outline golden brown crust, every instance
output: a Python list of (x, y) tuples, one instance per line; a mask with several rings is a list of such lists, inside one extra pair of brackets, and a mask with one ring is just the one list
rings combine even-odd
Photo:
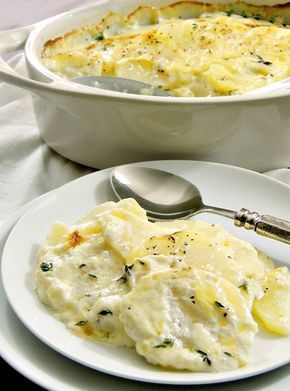
[(281, 5), (281, 4), (273, 6), (258, 6), (252, 5), (242, 2), (233, 3), (227, 4), (221, 4), (199, 3), (194, 1), (186, 0), (182, 0), (166, 7), (162, 7), (160, 10), (164, 10), (167, 8), (176, 8), (182, 5), (187, 6), (191, 5), (195, 10), (197, 15), (206, 12), (215, 12), (220, 11), (225, 12), (231, 14), (233, 13), (239, 15), (249, 18), (253, 18), (259, 20), (263, 20), (285, 24), (290, 24), (290, 2), (286, 4)]
[[(290, 29), (290, 2), (282, 5), (268, 6), (257, 6), (239, 2), (231, 4), (219, 4), (199, 3), (195, 1), (183, 0), (167, 6), (162, 7), (158, 9), (147, 5), (141, 6), (137, 8), (125, 17), (129, 23), (138, 18), (140, 14), (146, 10), (150, 13), (151, 18), (150, 23), (153, 24), (158, 23), (158, 16), (160, 15), (170, 18), (171, 13), (174, 17), (187, 18), (198, 18), (202, 13), (222, 11), (229, 15), (234, 14), (240, 15), (246, 18), (251, 18), (268, 21), (285, 27)], [(46, 50), (53, 49), (59, 47), (67, 40), (74, 37), (77, 34), (87, 33), (95, 37), (107, 29), (108, 25), (113, 23), (116, 13), (110, 12), (106, 17), (96, 24), (73, 30), (60, 37), (57, 37), (46, 42), (44, 46), (43, 57), (46, 57)]]

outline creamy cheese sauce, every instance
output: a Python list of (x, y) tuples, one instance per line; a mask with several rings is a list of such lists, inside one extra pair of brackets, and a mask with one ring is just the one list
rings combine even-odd
[(109, 75), (134, 79), (148, 83), (168, 91), (175, 96), (209, 96), (241, 94), (285, 78), (290, 77), (290, 31), (289, 26), (281, 24), (281, 18), (270, 18), (274, 23), (264, 20), (258, 20), (262, 14), (247, 13), (243, 10), (242, 15), (255, 15), (256, 19), (235, 14), (231, 11), (219, 12), (214, 7), (213, 12), (196, 12), (196, 3), (182, 2), (159, 10), (153, 7), (141, 7), (129, 16), (118, 14), (111, 14), (99, 24), (75, 31), (46, 44), (42, 56), (42, 60), (45, 66), (55, 73), (69, 78), (78, 76), (95, 75)]
[(258, 331), (257, 320), (261, 321), (269, 330), (282, 335), (290, 335), (290, 274), (287, 268), (276, 268), (271, 260), (247, 243), (235, 237), (220, 226), (196, 220), (155, 223), (149, 222), (143, 209), (131, 198), (117, 203), (109, 202), (98, 206), (71, 226), (59, 222), (55, 223), (45, 243), (41, 246), (35, 278), (37, 296), (53, 315), (79, 336), (122, 346), (135, 347), (137, 353), (145, 357), (150, 363), (168, 368), (213, 372), (231, 370), (246, 365), (249, 359), (254, 338)]

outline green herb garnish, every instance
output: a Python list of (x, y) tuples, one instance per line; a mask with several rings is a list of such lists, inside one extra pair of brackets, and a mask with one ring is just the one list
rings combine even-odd
[(53, 269), (53, 263), (51, 262), (42, 262), (40, 265), (40, 269), (44, 272), (52, 271)]
[(80, 320), (79, 322), (75, 323), (75, 326), (82, 326), (88, 323), (88, 321), (86, 320)]
[(97, 35), (95, 39), (95, 40), (100, 41), (105, 39), (104, 35), (102, 34), (104, 33), (101, 33)]
[(248, 293), (248, 287), (247, 283), (245, 283), (241, 285), (238, 287)]
[(174, 343), (174, 340), (169, 338), (167, 338), (160, 344), (153, 347), (156, 348), (163, 348), (172, 347)]
[(202, 361), (204, 362), (205, 360), (210, 367), (212, 363), (212, 361), (208, 358), (208, 354), (200, 350), (196, 350), (197, 354), (198, 352), (202, 357)]
[(127, 278), (126, 275), (124, 275), (118, 279), (116, 280), (119, 281), (123, 281), (121, 282), (125, 283), (127, 282)]
[(97, 314), (102, 315), (104, 316), (109, 314), (112, 315), (113, 314), (112, 311), (108, 310), (103, 310), (101, 311)]
[(231, 16), (234, 12), (233, 10), (230, 10), (226, 11), (227, 16)]
[(273, 63), (268, 61), (267, 61), (263, 59), (260, 55), (255, 54), (254, 56), (257, 57), (258, 61), (256, 62), (261, 63), (263, 63), (265, 65), (270, 65)]
[(79, 270), (80, 269), (86, 266), (86, 264), (82, 263), (84, 264), (80, 264), (79, 266)]
[(133, 268), (134, 264), (130, 265), (125, 265), (124, 268), (125, 272), (129, 277), (131, 274), (131, 269)]
[(219, 302), (217, 301), (214, 302), (217, 307), (225, 308), (225, 306)]

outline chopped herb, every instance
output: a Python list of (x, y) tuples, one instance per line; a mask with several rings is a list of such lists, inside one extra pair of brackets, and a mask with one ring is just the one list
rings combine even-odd
[(88, 323), (88, 321), (86, 320), (80, 320), (79, 322), (75, 323), (75, 326), (82, 326)]
[(116, 280), (119, 281), (123, 281), (121, 282), (125, 283), (127, 282), (127, 278), (126, 275), (124, 275), (118, 279)]
[(44, 272), (52, 271), (53, 269), (53, 263), (51, 262), (42, 262), (40, 265), (40, 269)]
[(246, 292), (248, 292), (248, 288), (247, 283), (245, 283), (241, 285), (238, 287)]
[(160, 344), (153, 347), (156, 348), (163, 348), (172, 347), (174, 343), (174, 340), (169, 338), (167, 338)]
[[(134, 264), (130, 265), (125, 265), (124, 267), (124, 271), (125, 271), (122, 277), (121, 277), (116, 281), (122, 281), (124, 283), (128, 282), (127, 281), (127, 277), (130, 276), (131, 276), (131, 269), (133, 268)], [(145, 264), (143, 263), (145, 262), (141, 263), (142, 261), (140, 261), (141, 264)]]
[(93, 274), (89, 273), (88, 275), (89, 277), (96, 278), (97, 280), (97, 276)]
[(146, 262), (144, 262), (140, 260), (139, 259), (139, 263), (142, 265), (146, 264), (144, 263)]
[(197, 354), (198, 352), (202, 357), (202, 361), (204, 362), (205, 360), (210, 367), (212, 363), (212, 361), (208, 358), (208, 354), (200, 350), (196, 350)]
[(217, 301), (214, 302), (217, 307), (225, 308), (225, 306), (219, 302)]
[(109, 314), (112, 315), (113, 314), (112, 311), (108, 310), (103, 310), (101, 311), (97, 314), (102, 315), (104, 316)]
[(104, 33), (101, 33), (97, 35), (95, 39), (95, 40), (100, 41), (105, 39), (104, 35), (102, 34)]
[(131, 274), (131, 269), (133, 268), (134, 264), (130, 265), (125, 265), (124, 269), (126, 274), (128, 274), (129, 277)]
[(86, 266), (86, 264), (82, 263), (84, 264), (80, 264), (79, 266), (79, 270), (80, 269)]
[(259, 55), (255, 54), (254, 56), (258, 58), (258, 63), (263, 63), (265, 65), (271, 65), (272, 63), (273, 62), (266, 61)]
[(226, 11), (227, 16), (231, 16), (234, 12), (233, 10), (228, 10), (230, 11)]
[(233, 355), (232, 354), (228, 352), (224, 352), (224, 354), (228, 356), (233, 357)]

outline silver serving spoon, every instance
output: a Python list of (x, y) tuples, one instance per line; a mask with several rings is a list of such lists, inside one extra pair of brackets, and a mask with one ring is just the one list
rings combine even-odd
[(204, 205), (198, 188), (190, 182), (179, 176), (161, 170), (134, 165), (125, 165), (116, 168), (111, 172), (110, 179), (111, 185), (118, 199), (133, 198), (146, 210), (148, 216), (151, 221), (180, 219), (190, 217), (203, 212), (213, 213), (233, 219), (236, 226), (243, 227), (250, 230), (252, 229), (259, 234), (265, 236), (290, 244), (290, 222), (266, 215), (261, 215), (243, 208), (238, 212), (217, 207)]
[(132, 94), (136, 94), (154, 96), (171, 96), (169, 93), (161, 89), (150, 84), (131, 79), (123, 78), (112, 76), (83, 76), (69, 79), (77, 83), (88, 86), (107, 90), (127, 93)]

